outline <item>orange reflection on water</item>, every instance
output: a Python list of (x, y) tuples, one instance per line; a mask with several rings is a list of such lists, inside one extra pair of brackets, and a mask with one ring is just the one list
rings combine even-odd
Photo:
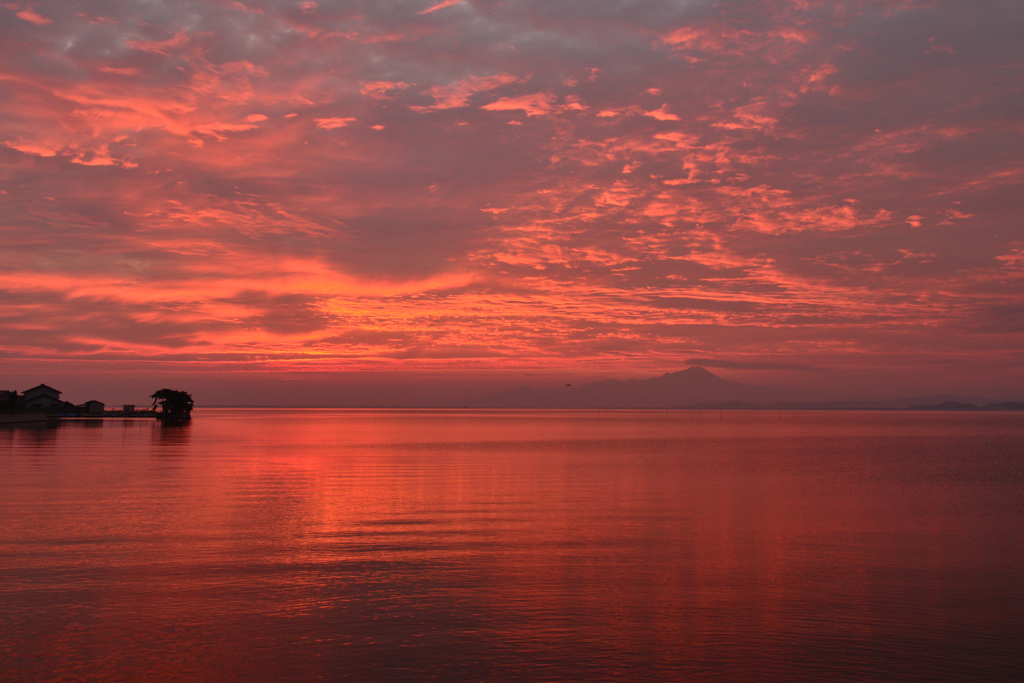
[(198, 411), (191, 424), (170, 428), (146, 420), (1, 432), (2, 621), (6, 669), (23, 678), (128, 676), (198, 680), (350, 677), (361, 680), (610, 680), (887, 678), (940, 680), (997, 679), (1019, 669), (1014, 636), (1020, 634), (1023, 421), (1014, 415), (768, 414), (666, 412), (252, 411)]

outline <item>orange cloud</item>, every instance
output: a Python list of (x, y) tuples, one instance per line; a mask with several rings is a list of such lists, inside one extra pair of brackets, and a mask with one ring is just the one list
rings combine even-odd
[(30, 8), (25, 9), (15, 13), (17, 17), (23, 20), (39, 26), (43, 26), (52, 23), (52, 20), (40, 15)]
[(383, 81), (375, 81), (373, 82), (364, 83), (360, 89), (361, 94), (375, 100), (383, 100), (388, 101), (394, 97), (388, 93), (395, 90), (402, 90), (410, 87), (411, 85), (403, 82)]
[(555, 98), (552, 93), (540, 92), (516, 97), (503, 97), (496, 101), (483, 106), (482, 109), (490, 111), (509, 111), (522, 110), (529, 116), (545, 115), (550, 112)]
[(443, 0), (443, 1), (417, 13), (420, 14), (427, 14), (455, 5), (465, 2), (467, 0)]
[(445, 86), (433, 86), (423, 93), (434, 98), (435, 104), (428, 106), (415, 106), (411, 107), (414, 111), (425, 112), (456, 108), (468, 106), (470, 97), (477, 92), (488, 91), (525, 80), (507, 73), (499, 73), (491, 76), (483, 77), (471, 76)]
[(350, 117), (344, 118), (334, 117), (315, 119), (318, 128), (327, 130), (331, 130), (348, 126), (349, 123), (357, 119)]
[(667, 104), (664, 104), (656, 110), (644, 112), (644, 115), (654, 118), (660, 121), (679, 121), (680, 119), (677, 115), (667, 112)]

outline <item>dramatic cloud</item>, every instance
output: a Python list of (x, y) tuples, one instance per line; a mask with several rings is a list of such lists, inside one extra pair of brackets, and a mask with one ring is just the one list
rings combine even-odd
[(983, 370), (1006, 384), (1024, 380), (1024, 223), (1024, 60), (1019, 47), (1024, 5), (1008, 1), (820, 0), (509, 2), (376, 3), (275, 1), (142, 3), (101, 0), (93, 3), (37, 2), (0, 5), (0, 352), (9, 364), (35, 359), (85, 364), (102, 360), (280, 369), (570, 368), (624, 372), (674, 370), (690, 362), (728, 369), (860, 368), (876, 373), (912, 366), (964, 376)]

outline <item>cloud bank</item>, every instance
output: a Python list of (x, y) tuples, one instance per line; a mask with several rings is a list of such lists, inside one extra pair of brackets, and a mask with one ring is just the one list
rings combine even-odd
[(0, 348), (4, 363), (50, 359), (299, 369), (506, 368), (677, 369), (684, 361), (774, 367), (984, 367), (1003, 378), (1024, 378), (1024, 224), (1024, 101), (1020, 3), (991, 0), (974, 3), (874, 0), (575, 2), (120, 2), (11, 2), (0, 7)]

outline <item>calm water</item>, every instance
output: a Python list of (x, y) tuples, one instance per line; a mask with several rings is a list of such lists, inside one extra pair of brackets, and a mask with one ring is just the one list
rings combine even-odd
[(13, 681), (74, 680), (635, 681), (770, 680), (1022, 681), (1024, 670), (1024, 414), (364, 411), (201, 410), (186, 427), (164, 427), (150, 420), (66, 423), (52, 428), (0, 429), (0, 679)]

